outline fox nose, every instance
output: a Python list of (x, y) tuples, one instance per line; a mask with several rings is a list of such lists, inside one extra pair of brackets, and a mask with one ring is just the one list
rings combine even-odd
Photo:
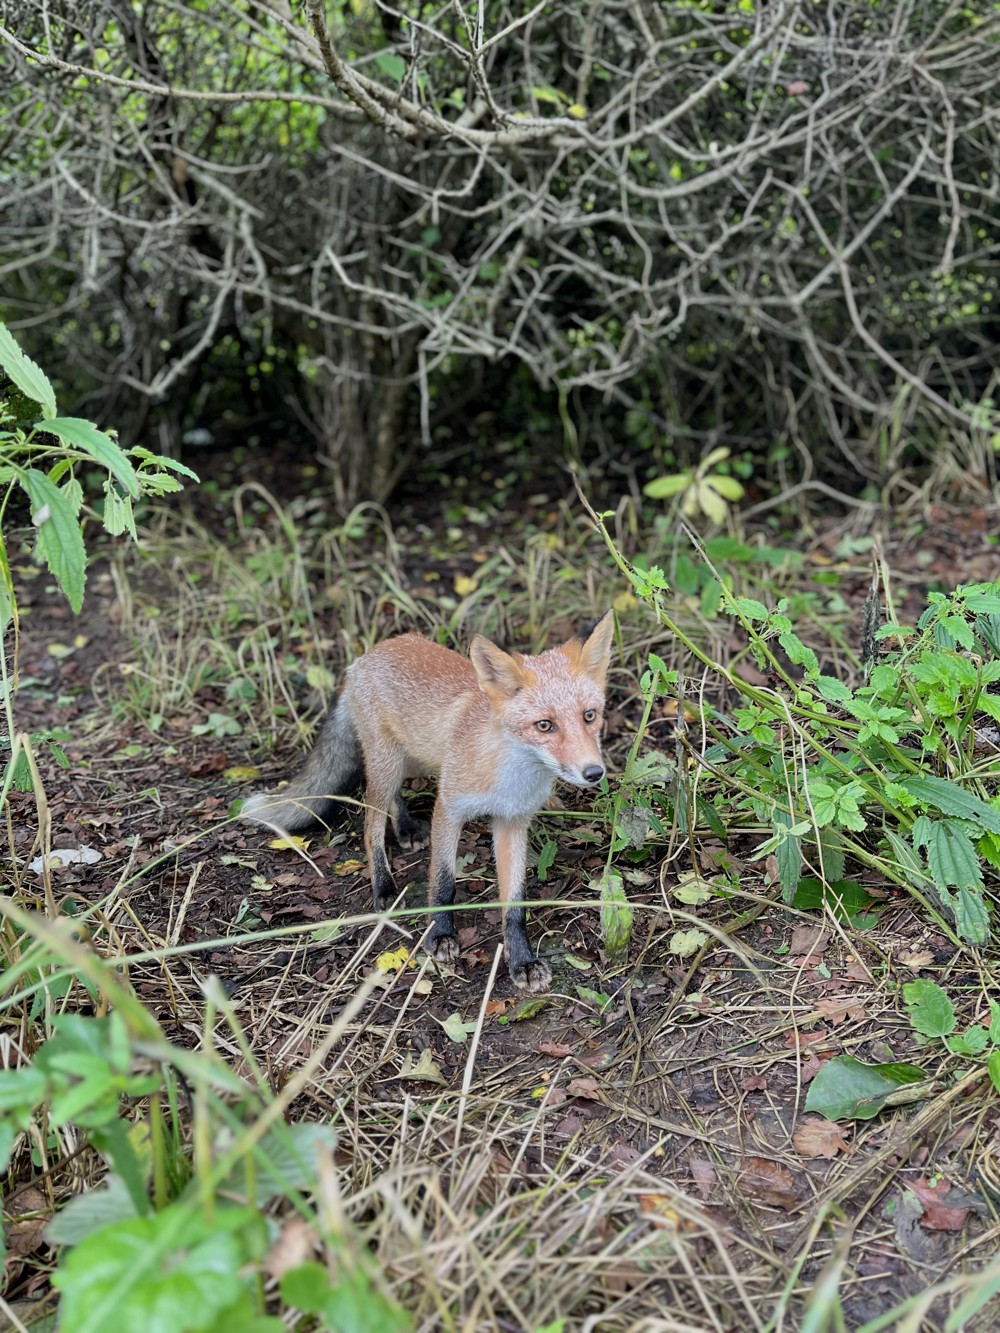
[(582, 771), (582, 778), (589, 784), (595, 784), (601, 780), (605, 773), (604, 767), (600, 765), (595, 764), (586, 766)]

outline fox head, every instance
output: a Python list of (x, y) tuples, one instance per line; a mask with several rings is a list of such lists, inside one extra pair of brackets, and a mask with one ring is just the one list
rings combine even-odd
[(605, 773), (599, 743), (603, 720), (605, 681), (611, 650), (614, 622), (610, 611), (599, 620), (590, 633), (536, 656), (509, 654), (485, 638), (477, 636), (470, 645), (470, 658), (482, 690), (503, 730), (561, 779), (576, 786), (589, 786), (599, 782)]

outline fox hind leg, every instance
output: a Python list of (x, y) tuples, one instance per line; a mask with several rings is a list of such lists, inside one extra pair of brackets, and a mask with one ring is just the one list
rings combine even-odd
[(375, 910), (382, 910), (391, 905), (398, 892), (389, 864), (385, 848), (386, 826), (390, 814), (398, 828), (399, 791), (405, 765), (405, 753), (392, 751), (383, 746), (380, 750), (378, 766), (369, 762), (366, 794), (365, 843), (372, 883)]
[(407, 851), (417, 850), (427, 846), (429, 834), (426, 825), (412, 817), (402, 796), (401, 791), (397, 791), (394, 802), (392, 815), (396, 839), (401, 848)]

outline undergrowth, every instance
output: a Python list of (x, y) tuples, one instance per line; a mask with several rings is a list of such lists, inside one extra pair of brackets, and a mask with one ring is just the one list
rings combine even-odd
[[(664, 1101), (677, 1091), (673, 1049), (700, 1026), (726, 1021), (711, 988), (728, 966), (738, 1000), (796, 1036), (799, 1014), (739, 941), (763, 912), (810, 919), (862, 943), (897, 888), (977, 971), (882, 985), (925, 1047), (920, 1063), (833, 1056), (810, 1086), (803, 1109), (858, 1127), (924, 1099), (913, 1126), (935, 1127), (951, 1103), (1000, 1085), (1000, 1024), (987, 948), (1000, 864), (1000, 816), (992, 726), (1000, 717), (1000, 586), (977, 584), (934, 596), (916, 625), (897, 624), (886, 569), (858, 652), (834, 573), (806, 580), (796, 554), (728, 532), (698, 546), (662, 524), (643, 542), (623, 517), (597, 562), (592, 534), (565, 505), (517, 534), (459, 522), (416, 550), (402, 547), (382, 510), (363, 506), (331, 528), (253, 485), (237, 491), (226, 542), (172, 513), (147, 509), (141, 545), (111, 557), (131, 660), (104, 672), (101, 697), (113, 716), (161, 735), (181, 723), (257, 751), (300, 738), (305, 707), (329, 696), (353, 655), (397, 629), (417, 628), (461, 648), (474, 630), (534, 650), (611, 604), (619, 615), (614, 767), (581, 840), (595, 868), (560, 906), (601, 914), (600, 977), (573, 987), (586, 1055), (612, 1034), (606, 1064), (554, 1042), (543, 1074), (526, 1042), (510, 1063), (490, 1041), (498, 1023), (529, 1025), (546, 1000), (509, 1011), (492, 999), (498, 957), (484, 993), (471, 999), (417, 955), (413, 911), (233, 932), (226, 941), (178, 942), (200, 869), (195, 869), (162, 937), (137, 922), (129, 900), (157, 866), (131, 870), (91, 906), (59, 894), (50, 856), (51, 827), (31, 737), (15, 741), (5, 783), (35, 790), (41, 887), (18, 865), (4, 900), (0, 1146), (12, 1254), (23, 1254), (23, 1227), (38, 1221), (48, 1250), (34, 1277), (43, 1302), (13, 1315), (19, 1327), (258, 1333), (519, 1327), (537, 1333), (847, 1327), (841, 1303), (864, 1289), (842, 1219), (862, 1186), (881, 1197), (883, 1169), (847, 1168), (800, 1206), (804, 1224), (778, 1248), (744, 1196), (733, 1144), (712, 1143), (697, 1106), (686, 1119), (639, 1094), (657, 1069)], [(972, 1250), (974, 1262), (856, 1324), (861, 1330), (976, 1327), (1000, 1288), (1000, 1267)], [(565, 1127), (567, 1098), (613, 1107), (624, 1123), (642, 1121), (646, 1147), (617, 1160), (599, 1137)], [(433, 985), (456, 1007), (440, 1024), (459, 1056), (451, 1081), (409, 1025)], [(200, 964), (208, 949), (255, 949), (265, 981), (232, 998)], [(664, 1153), (677, 1135), (711, 1156), (718, 1190), (708, 1207)], [(543, 817), (536, 843), (540, 883), (553, 879), (574, 811)], [(347, 929), (361, 934), (346, 963), (316, 988), (304, 959)], [(125, 463), (90, 435), (72, 446), (109, 470), (104, 500), (127, 509)], [(36, 504), (40, 555), (76, 602), (77, 574), (61, 567)], [(733, 1063), (749, 1048), (771, 1061), (767, 1026), (725, 1046)], [(73, 504), (73, 451), (53, 482)], [(10, 628), (18, 624), (13, 582), (3, 564)], [(166, 463), (142, 456), (137, 475), (161, 476)], [(255, 861), (251, 882), (261, 895), (271, 887)], [(665, 1003), (657, 980), (666, 972), (677, 986)], [(704, 963), (704, 993), (687, 990)]]

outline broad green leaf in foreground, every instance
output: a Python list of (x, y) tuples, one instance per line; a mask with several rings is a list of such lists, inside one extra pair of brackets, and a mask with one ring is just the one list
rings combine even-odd
[(46, 375), (21, 349), (5, 325), (0, 321), (0, 364), (16, 387), (29, 398), (41, 406), (43, 418), (55, 418), (56, 404), (54, 391)]
[(900, 1063), (867, 1065), (850, 1056), (838, 1056), (824, 1065), (810, 1085), (805, 1104), (806, 1110), (816, 1112), (831, 1120), (871, 1119), (881, 1110), (888, 1096), (903, 1086), (921, 1081), (927, 1076), (919, 1067)]
[(77, 514), (63, 489), (53, 483), (47, 475), (35, 469), (28, 469), (22, 481), (31, 501), (32, 519), (37, 529), (36, 551), (44, 561), (76, 613), (81, 609), (85, 582), (86, 554)]

